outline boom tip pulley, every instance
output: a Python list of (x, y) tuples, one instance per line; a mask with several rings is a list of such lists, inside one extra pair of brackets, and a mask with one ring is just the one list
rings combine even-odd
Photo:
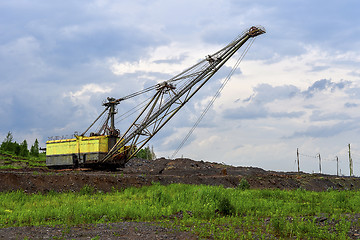
[(174, 84), (167, 82), (169, 81), (166, 81), (162, 82), (156, 85), (156, 89), (157, 91), (164, 90), (169, 90), (173, 89), (172, 90), (176, 89), (176, 86)]
[(266, 33), (266, 31), (264, 27), (260, 26), (253, 26), (248, 30), (247, 34), (251, 37), (255, 37), (264, 33)]

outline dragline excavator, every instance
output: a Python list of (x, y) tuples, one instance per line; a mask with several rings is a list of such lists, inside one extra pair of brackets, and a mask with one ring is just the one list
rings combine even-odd
[[(53, 168), (74, 167), (111, 168), (115, 168), (124, 167), (127, 162), (176, 114), (204, 85), (249, 39), (252, 39), (247, 46), (249, 47), (256, 36), (265, 33), (265, 28), (258, 26), (253, 26), (241, 34), (226, 46), (212, 55), (206, 56), (203, 60), (168, 80), (121, 98), (108, 98), (102, 105), (106, 108), (100, 115), (83, 133), (74, 135), (74, 138), (64, 139), (54, 139), (46, 142), (46, 165)], [(117, 113), (116, 106), (123, 101), (148, 92), (154, 92), (151, 98), (140, 108), (140, 113), (126, 131), (120, 134), (120, 131), (115, 128), (115, 114)], [(88, 133), (89, 131), (99, 119), (104, 119), (97, 131)]]

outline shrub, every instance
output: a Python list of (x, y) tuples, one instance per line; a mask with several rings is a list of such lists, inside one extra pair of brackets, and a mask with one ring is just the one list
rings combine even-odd
[(37, 139), (36, 139), (33, 145), (31, 146), (30, 153), (31, 156), (39, 157), (39, 143)]
[(139, 151), (136, 155), (137, 158), (145, 159), (150, 160), (152, 160), (156, 158), (156, 156), (153, 150), (153, 148), (149, 149), (151, 148), (148, 146), (144, 148), (139, 150)]
[(79, 191), (80, 195), (84, 195), (88, 194), (91, 195), (95, 193), (95, 188), (93, 186), (89, 185), (84, 185), (84, 187)]
[(235, 212), (235, 207), (231, 204), (230, 200), (226, 197), (222, 197), (219, 201), (218, 206), (218, 211), (222, 214), (227, 216), (229, 215), (233, 215)]
[(241, 190), (245, 190), (250, 189), (250, 185), (246, 179), (244, 178), (242, 178), (237, 187), (237, 189)]

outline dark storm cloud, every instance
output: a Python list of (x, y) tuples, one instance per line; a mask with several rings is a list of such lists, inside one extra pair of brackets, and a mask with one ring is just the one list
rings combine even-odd
[(114, 28), (100, 29), (95, 29), (91, 32), (81, 33), (74, 38), (68, 39), (59, 39), (56, 44), (56, 46), (51, 52), (51, 59), (62, 65), (68, 66), (72, 64), (87, 62), (95, 58), (99, 58), (114, 57), (130, 61), (137, 59), (139, 54), (143, 53), (146, 48), (150, 46), (154, 46), (158, 44), (157, 41), (148, 34), (133, 27), (120, 28), (112, 27)]
[[(296, 87), (291, 85), (277, 86), (274, 87), (269, 84), (260, 84), (253, 89), (254, 93), (247, 98), (241, 101), (243, 102), (247, 102), (264, 103), (271, 102), (277, 99), (284, 99), (291, 98), (301, 91)], [(236, 102), (240, 101), (240, 99), (237, 99)]]
[[(340, 91), (344, 94), (348, 94), (349, 98), (359, 99), (360, 95), (359, 88), (355, 87), (351, 81), (344, 81), (336, 82), (325, 79), (315, 81), (315, 82), (304, 91), (292, 86), (280, 86), (274, 87), (267, 84), (262, 84), (254, 88), (254, 93), (249, 97), (243, 100), (242, 103), (247, 105), (231, 109), (224, 110), (224, 117), (231, 119), (257, 119), (276, 118), (280, 119), (287, 118), (303, 118), (307, 112), (311, 111), (308, 120), (310, 125), (306, 130), (296, 131), (287, 138), (311, 137), (314, 138), (327, 138), (335, 136), (348, 131), (359, 131), (360, 127), (356, 117), (342, 111), (343, 109), (334, 109), (330, 112), (322, 108), (321, 104), (326, 104), (326, 102), (310, 104), (303, 104), (304, 111), (294, 111), (290, 110), (285, 112), (275, 112), (265, 105), (276, 100), (280, 100), (286, 101), (296, 97), (300, 99), (305, 103), (316, 99), (316, 95), (328, 90), (332, 93), (336, 91)], [(344, 103), (344, 110), (347, 108), (357, 108), (359, 104), (348, 102)], [(320, 126), (319, 122), (324, 122)]]
[(261, 84), (254, 88), (254, 92), (256, 93), (256, 96), (254, 100), (256, 102), (260, 102), (264, 103), (271, 102), (278, 99), (288, 99), (293, 97), (299, 92), (298, 88), (292, 85), (274, 86), (276, 87), (269, 85), (271, 84)]
[(355, 103), (348, 102), (344, 104), (344, 107), (347, 108), (354, 108), (359, 106), (359, 104)]
[[(273, 118), (298, 118), (304, 115), (306, 111), (294, 111), (290, 109), (286, 112), (274, 112), (270, 111), (266, 104), (271, 103), (277, 100), (289, 100), (295, 97), (305, 97), (304, 101), (307, 99), (312, 98), (318, 93), (329, 90), (332, 92), (339, 90), (346, 92), (351, 84), (351, 82), (349, 81), (334, 82), (326, 79), (322, 79), (314, 82), (307, 90), (303, 91), (296, 87), (291, 85), (275, 86), (275, 87), (268, 84), (261, 84), (253, 88), (253, 94), (241, 101), (245, 106), (225, 110), (223, 114), (225, 118), (238, 119), (256, 119), (272, 117)], [(340, 112), (336, 113), (324, 113), (316, 109), (320, 107), (312, 104), (305, 104), (303, 109), (314, 109), (310, 118), (310, 121), (322, 121), (334, 119), (339, 120), (345, 120), (349, 118), (348, 115)], [(344, 107), (357, 107), (355, 105), (348, 103)], [(234, 102), (239, 103), (241, 99), (239, 99)]]
[[(230, 109), (225, 110), (223, 114), (225, 118), (236, 119), (255, 119), (271, 117), (278, 118), (293, 118), (298, 117), (304, 114), (303, 112), (292, 111), (291, 109), (287, 112), (270, 112), (268, 108), (265, 105), (272, 102), (276, 100), (291, 99), (301, 91), (297, 87), (290, 85), (278, 86), (274, 87), (268, 84), (261, 84), (254, 88), (254, 92), (251, 96), (241, 101), (248, 105)], [(238, 100), (235, 102), (239, 102)]]
[(323, 79), (315, 82), (305, 91), (302, 92), (302, 93), (305, 97), (310, 98), (314, 96), (317, 92), (320, 92), (325, 90), (329, 90), (334, 91), (337, 89), (342, 89), (346, 86), (348, 86), (352, 83), (348, 81), (342, 81), (337, 83), (327, 79)]
[(285, 137), (288, 138), (311, 137), (314, 138), (326, 138), (335, 136), (340, 134), (341, 133), (349, 131), (359, 131), (360, 129), (360, 128), (359, 124), (354, 121), (343, 121), (338, 123), (330, 125), (322, 126), (316, 126), (314, 125), (307, 128), (306, 130), (302, 131), (297, 131), (293, 133), (290, 137)]
[(252, 119), (273, 118), (283, 119), (284, 118), (298, 118), (304, 115), (305, 113), (304, 111), (300, 111), (278, 112), (271, 112), (267, 109), (264, 107), (253, 104), (246, 107), (241, 107), (233, 109), (226, 110), (223, 115), (225, 118), (232, 119)]

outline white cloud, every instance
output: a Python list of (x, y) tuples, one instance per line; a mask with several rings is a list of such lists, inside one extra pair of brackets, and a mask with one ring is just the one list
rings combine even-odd
[(73, 103), (77, 105), (84, 106), (88, 106), (90, 98), (95, 94), (102, 93), (108, 93), (112, 90), (110, 87), (106, 87), (95, 84), (91, 83), (93, 84), (87, 84), (83, 86), (82, 86), (80, 90), (74, 92), (70, 91), (69, 93), (64, 93), (64, 97), (69, 97)]
[(195, 42), (185, 42), (187, 43), (172, 42), (171, 44), (163, 45), (153, 48), (149, 48), (147, 52), (137, 61), (131, 62), (113, 58), (109, 60), (113, 73), (119, 75), (130, 73), (145, 72), (154, 73), (158, 72), (158, 73), (174, 75), (179, 73), (191, 66), (195, 64), (200, 60), (204, 59), (208, 55), (218, 50), (224, 46), (206, 44), (198, 40)]

